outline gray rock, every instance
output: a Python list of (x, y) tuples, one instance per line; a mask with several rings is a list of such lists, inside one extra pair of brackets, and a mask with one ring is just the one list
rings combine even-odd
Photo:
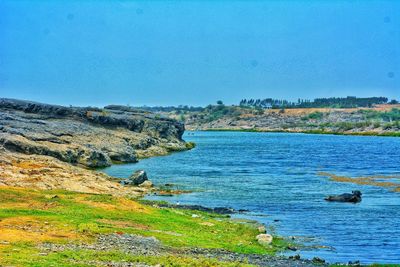
[[(143, 170), (137, 170), (139, 171), (135, 171), (128, 179), (125, 179), (120, 182), (123, 185), (127, 185), (136, 186), (141, 185), (146, 182), (151, 182), (149, 181), (148, 180), (147, 173)], [(145, 186), (150, 184), (146, 183)], [(149, 185), (152, 186), (152, 185), (153, 184)]]
[(155, 147), (147, 156), (167, 154), (168, 151), (185, 150), (185, 143), (182, 139), (184, 128), (183, 124), (175, 120), (167, 118), (160, 118), (153, 113), (140, 111), (127, 107), (111, 107), (104, 109), (89, 107), (67, 107), (20, 100), (0, 98), (0, 146), (9, 151), (32, 155), (40, 155), (49, 156), (68, 163), (94, 168), (110, 166), (113, 161), (122, 163), (137, 162), (137, 157), (151, 147)]
[(139, 185), (143, 183), (148, 180), (147, 173), (143, 170), (139, 170), (135, 172), (129, 177), (130, 182), (131, 180), (132, 182), (132, 184), (135, 185)]
[(256, 236), (257, 241), (262, 245), (268, 245), (272, 243), (273, 239), (273, 237), (271, 235), (267, 234), (260, 234)]
[(329, 196), (325, 198), (326, 201), (337, 202), (347, 202), (356, 203), (361, 202), (362, 198), (361, 197), (362, 193), (360, 191), (356, 190), (351, 193), (352, 194), (346, 193), (339, 195), (337, 195)]

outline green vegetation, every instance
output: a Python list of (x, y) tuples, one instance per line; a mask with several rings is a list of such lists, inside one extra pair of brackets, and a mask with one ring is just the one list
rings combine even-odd
[[(388, 98), (384, 97), (373, 97), (361, 98), (350, 96), (346, 97), (339, 97), (321, 98), (317, 98), (312, 101), (308, 99), (300, 99), (296, 102), (292, 102), (287, 100), (267, 98), (263, 99), (242, 99), (239, 104), (241, 106), (253, 107), (270, 108), (346, 108), (367, 107), (371, 107), (377, 104), (384, 104), (388, 103)], [(391, 100), (390, 104), (395, 104), (399, 103), (395, 100)]]
[(195, 148), (196, 144), (193, 142), (186, 142), (185, 147), (186, 145), (186, 148), (190, 150), (191, 149)]
[(143, 236), (154, 236), (165, 245), (178, 248), (189, 247), (196, 247), (214, 249), (223, 249), (240, 253), (273, 254), (286, 248), (289, 244), (281, 238), (274, 238), (272, 245), (265, 247), (258, 244), (255, 237), (259, 232), (253, 225), (235, 222), (222, 216), (197, 211), (160, 208), (149, 206), (127, 198), (104, 195), (83, 194), (59, 190), (55, 191), (47, 191), (28, 189), (0, 187), (0, 200), (2, 204), (0, 212), (0, 265), (27, 266), (91, 266), (89, 262), (101, 259), (112, 260), (117, 258), (148, 263), (158, 262), (163, 263), (167, 266), (179, 266), (178, 262), (188, 262), (194, 266), (218, 266), (218, 261), (207, 259), (191, 259), (183, 257), (166, 257), (132, 256), (119, 251), (112, 252), (108, 251), (100, 252), (84, 250), (66, 251), (54, 251), (42, 255), (38, 246), (44, 242), (60, 244), (71, 242), (80, 243), (89, 243), (94, 242), (98, 234), (121, 233), (135, 234)]
[[(295, 133), (316, 134), (322, 134), (343, 135), (365, 136), (372, 136), (393, 137), (400, 137), (400, 132), (383, 132), (381, 133), (369, 131), (370, 132), (337, 132), (323, 129), (309, 130), (298, 131), (294, 132), (289, 130), (266, 130), (257, 128), (246, 129), (234, 128), (236, 129), (214, 128), (209, 128), (211, 129), (206, 129), (206, 131), (222, 131), (220, 132), (227, 131), (249, 132), (254, 132), (287, 133)], [(291, 127), (287, 126), (287, 129)]]
[(380, 120), (388, 122), (396, 121), (400, 121), (400, 109), (396, 108), (394, 108), (390, 110), (392, 111), (379, 112), (381, 111), (371, 110), (359, 110), (358, 112), (364, 115), (366, 119), (372, 120)]
[[(400, 267), (400, 264), (370, 264), (372, 265), (367, 265), (370, 267)], [(333, 264), (329, 266), (332, 267), (340, 267), (347, 266), (349, 265), (341, 264)], [(365, 265), (359, 265), (362, 266), (367, 266)]]
[(202, 257), (196, 258), (175, 255), (173, 256), (140, 256), (128, 254), (117, 250), (113, 251), (97, 251), (80, 249), (78, 250), (67, 250), (51, 253), (47, 255), (41, 255), (40, 250), (26, 243), (19, 243), (10, 248), (3, 249), (3, 253), (7, 253), (9, 255), (8, 260), (2, 262), (8, 262), (22, 266), (40, 267), (47, 266), (61, 266), (65, 267), (70, 266), (77, 266), (81, 267), (88, 266), (99, 266), (99, 263), (116, 262), (126, 262), (147, 264), (153, 266), (159, 265), (167, 267), (169, 266), (174, 267), (184, 266), (203, 267), (219, 266), (236, 267), (250, 267), (251, 265), (234, 262), (221, 262), (217, 260)]
[(400, 132), (384, 132), (380, 133), (376, 132), (336, 132), (324, 130), (308, 130), (306, 131), (302, 131), (302, 133), (311, 134), (325, 134), (340, 135), (344, 135), (363, 136), (372, 136), (391, 137), (400, 137)]
[(241, 114), (240, 110), (236, 107), (230, 106), (226, 106), (222, 104), (216, 106), (210, 105), (206, 107), (206, 108), (201, 114), (200, 120), (204, 122), (209, 122), (217, 120), (225, 116), (230, 116), (234, 117), (237, 116)]
[(318, 111), (310, 113), (306, 116), (302, 117), (302, 120), (319, 120), (323, 118), (324, 117), (324, 113)]

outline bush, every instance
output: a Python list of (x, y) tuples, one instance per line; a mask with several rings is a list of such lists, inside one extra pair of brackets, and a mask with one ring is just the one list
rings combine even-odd
[(309, 119), (317, 120), (322, 119), (324, 115), (324, 113), (317, 111), (315, 112), (313, 112), (302, 118), (302, 120), (311, 120)]
[(400, 109), (396, 108), (394, 108), (389, 111), (381, 112), (374, 110), (361, 110), (358, 112), (364, 115), (366, 119), (374, 119), (386, 121), (400, 121)]

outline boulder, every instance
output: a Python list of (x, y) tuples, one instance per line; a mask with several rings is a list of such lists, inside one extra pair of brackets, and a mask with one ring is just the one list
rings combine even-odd
[[(152, 187), (152, 183), (149, 181), (148, 180), (147, 173), (143, 170), (139, 170), (135, 172), (127, 179), (125, 179), (120, 182), (122, 185), (126, 185), (137, 186), (141, 185), (147, 181), (151, 183), (151, 185)], [(149, 186), (150, 184), (146, 182), (145, 186)]]
[(361, 202), (362, 198), (361, 199), (362, 194), (360, 191), (356, 190), (351, 193), (352, 194), (346, 193), (339, 195), (335, 195), (329, 196), (325, 198), (326, 201), (337, 202), (345, 202), (356, 203)]
[(129, 178), (129, 180), (131, 180), (133, 185), (139, 185), (143, 183), (148, 180), (147, 173), (143, 170), (137, 170), (139, 171), (135, 171)]
[(273, 239), (273, 237), (271, 235), (267, 234), (260, 234), (256, 236), (257, 241), (262, 245), (268, 245), (272, 243)]

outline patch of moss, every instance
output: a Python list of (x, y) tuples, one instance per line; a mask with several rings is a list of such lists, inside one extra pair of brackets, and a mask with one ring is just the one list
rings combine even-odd
[(188, 150), (195, 148), (196, 144), (193, 142), (186, 142), (185, 145)]

